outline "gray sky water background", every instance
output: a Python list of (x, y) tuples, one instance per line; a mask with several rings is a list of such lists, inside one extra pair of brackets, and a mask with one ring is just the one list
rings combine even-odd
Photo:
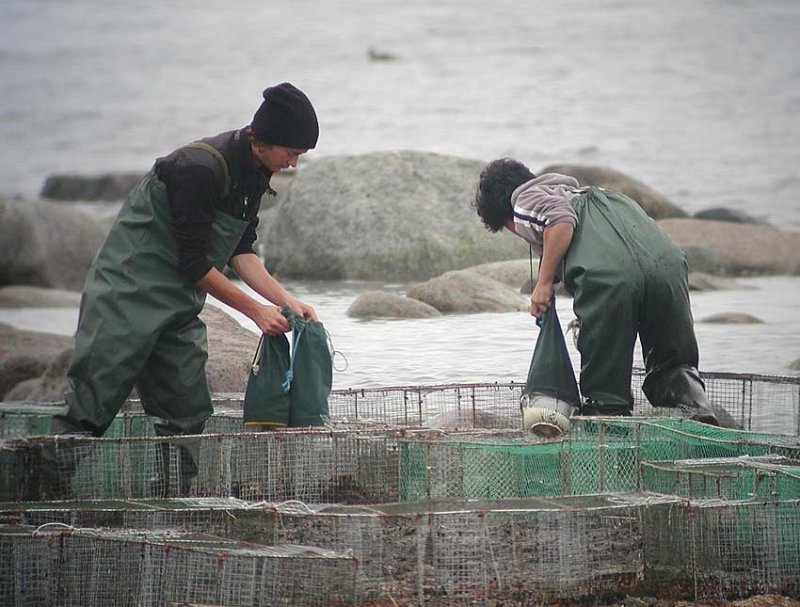
[[(786, 229), (800, 230), (800, 177), (800, 4), (795, 0), (548, 0), (527, 2), (464, 0), (371, 0), (270, 2), (243, 0), (232, 3), (203, 1), (7, 0), (0, 4), (0, 194), (36, 197), (48, 174), (147, 170), (155, 158), (190, 140), (245, 125), (250, 120), (265, 86), (290, 79), (313, 99), (321, 121), (320, 143), (308, 158), (395, 149), (422, 150), (486, 160), (505, 155), (517, 157), (536, 170), (552, 162), (596, 164), (620, 170), (653, 187), (690, 212), (714, 206), (735, 207)], [(317, 307), (337, 346), (348, 358), (347, 369), (334, 373), (335, 387), (497, 380), (524, 380), (537, 329), (525, 314), (483, 314), (417, 321), (356, 321), (345, 316), (346, 307), (361, 290), (377, 286), (358, 283), (289, 283)], [(795, 311), (800, 279), (779, 277), (743, 281), (750, 289), (699, 294), (692, 299), (696, 319), (721, 311), (751, 313), (767, 321), (764, 325), (697, 325), (703, 370), (786, 373), (786, 365), (800, 356), (800, 322)], [(75, 330), (73, 311), (24, 310), (0, 312), (0, 321), (68, 334)], [(369, 49), (393, 55), (393, 61), (369, 61)], [(563, 324), (573, 318), (566, 299), (559, 303)]]
[[(203, 1), (7, 0), (0, 5), (0, 142), (0, 193), (36, 195), (47, 175), (62, 172), (95, 173), (117, 170), (146, 170), (155, 158), (190, 140), (241, 126), (250, 120), (266, 85), (289, 79), (307, 92), (317, 107), (322, 126), (319, 147), (309, 157), (390, 149), (424, 150), (487, 160), (503, 155), (516, 156), (536, 170), (551, 162), (583, 162), (613, 167), (647, 183), (690, 212), (719, 204), (745, 209), (779, 224), (800, 229), (797, 168), (800, 162), (800, 4), (794, 0), (537, 0), (532, 2), (464, 0), (351, 0), (276, 2), (245, 0), (229, 3)], [(396, 61), (369, 61), (369, 48), (396, 56)]]

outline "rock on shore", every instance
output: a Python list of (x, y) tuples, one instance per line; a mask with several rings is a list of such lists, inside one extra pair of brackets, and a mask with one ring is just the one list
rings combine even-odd
[(421, 301), (444, 313), (466, 313), (523, 311), (527, 309), (527, 298), (519, 293), (519, 289), (514, 289), (502, 283), (470, 270), (448, 272), (412, 287), (407, 292), (407, 297)]
[(736, 276), (781, 274), (792, 275), (800, 274), (800, 233), (782, 231), (768, 225), (685, 218), (663, 219), (658, 223), (681, 247), (694, 246), (702, 246), (715, 252), (719, 257), (723, 274)]
[(105, 238), (106, 230), (86, 212), (39, 200), (0, 199), (0, 286), (11, 285), (31, 285), (72, 290), (81, 289), (85, 279), (86, 271)]
[[(22, 331), (0, 323), (0, 400), (43, 403), (48, 402), (62, 402), (67, 386), (66, 376), (75, 338), (31, 331)], [(226, 312), (216, 306), (207, 304), (200, 315), (208, 329), (209, 357), (206, 368), (210, 390), (214, 393), (239, 393), (244, 391), (250, 366), (258, 343), (258, 335), (245, 328)]]
[[(412, 151), (399, 151), (324, 158), (303, 164), (299, 170), (277, 173), (271, 181), (279, 196), (263, 197), (257, 245), (267, 267), (281, 277), (331, 279), (424, 280), (451, 271), (493, 262), (528, 258), (528, 246), (505, 231), (495, 235), (486, 232), (471, 205), (483, 161)], [(691, 271), (717, 275), (795, 274), (800, 266), (798, 234), (778, 230), (732, 210), (712, 209), (707, 215), (726, 221), (692, 218), (659, 193), (623, 173), (606, 167), (562, 164), (547, 166), (539, 172), (556, 171), (574, 175), (582, 184), (616, 188), (637, 200), (686, 251)], [(60, 203), (0, 199), (0, 285), (27, 284), (73, 289), (80, 288), (88, 266), (107, 233), (112, 205), (104, 216)], [(45, 190), (61, 198), (98, 199), (110, 184), (116, 184), (108, 198), (122, 198), (140, 174), (111, 174), (92, 177), (53, 176)]]
[(589, 165), (565, 164), (553, 164), (543, 168), (538, 174), (551, 173), (559, 173), (575, 177), (582, 186), (597, 186), (617, 191), (628, 196), (637, 202), (650, 217), (657, 219), (672, 217), (686, 217), (687, 213), (665, 197), (648, 186), (621, 172), (609, 168)]
[(143, 172), (132, 172), (130, 173), (110, 173), (95, 175), (60, 174), (48, 176), (39, 195), (46, 199), (73, 201), (77, 200), (86, 201), (123, 201), (136, 184), (140, 181), (144, 174)]
[(431, 305), (397, 294), (380, 291), (366, 291), (358, 296), (351, 304), (347, 311), (347, 316), (364, 319), (379, 318), (393, 318), (397, 319), (404, 318), (427, 318), (441, 316), (440, 312)]
[[(43, 377), (48, 369), (61, 357), (71, 352), (74, 341), (72, 337), (18, 330), (6, 324), (0, 324), (0, 400), (15, 400), (12, 391), (21, 384)], [(36, 395), (37, 403), (62, 399), (62, 393), (54, 396), (48, 393), (40, 393)]]
[(419, 280), (484, 262), (520, 258), (527, 254), (527, 245), (510, 234), (488, 234), (471, 206), (483, 162), (449, 156), (409, 151), (320, 158), (299, 171), (284, 199), (270, 212), (270, 221), (261, 223), (259, 237), (267, 267), (279, 275), (301, 278), (340, 279)]

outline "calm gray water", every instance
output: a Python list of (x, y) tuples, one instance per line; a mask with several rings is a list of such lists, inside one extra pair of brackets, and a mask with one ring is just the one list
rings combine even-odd
[[(346, 316), (347, 308), (361, 291), (381, 288), (402, 294), (406, 285), (353, 282), (286, 282), (287, 288), (314, 305), (330, 336), (337, 354), (334, 358), (334, 388), (495, 381), (525, 381), (538, 330), (528, 313), (491, 313), (445, 316), (430, 319), (362, 321)], [(796, 312), (800, 278), (765, 277), (739, 280), (737, 290), (692, 293), (692, 302), (701, 354), (701, 369), (705, 371), (749, 372), (784, 375), (789, 373), (785, 366), (800, 356), (800, 322)], [(77, 309), (0, 310), (0, 320), (26, 329), (52, 332), (67, 335), (72, 334), (77, 322)], [(763, 324), (724, 325), (700, 322), (704, 318), (722, 312), (747, 313), (763, 320)], [(571, 310), (572, 299), (564, 297), (557, 301), (559, 317), (564, 328), (574, 316)], [(256, 326), (248, 319), (219, 303), (246, 327), (256, 332)], [(579, 369), (579, 358), (569, 335), (566, 342), (575, 367)], [(634, 361), (641, 367), (641, 353), (637, 350)]]
[[(372, 0), (271, 2), (242, 0), (233, 3), (192, 1), (6, 0), (0, 4), (0, 193), (36, 196), (49, 173), (146, 170), (155, 158), (190, 140), (243, 125), (250, 120), (264, 86), (289, 79), (307, 92), (317, 107), (322, 129), (319, 146), (308, 158), (391, 149), (423, 150), (487, 160), (503, 155), (517, 156), (536, 170), (553, 161), (598, 164), (622, 170), (656, 188), (690, 212), (721, 205), (738, 208), (788, 229), (800, 229), (800, 207), (797, 203), (800, 159), (800, 3), (795, 0), (547, 0), (530, 2), (466, 0)], [(429, 320), (361, 322), (346, 318), (345, 308), (366, 285), (361, 283), (299, 283), (292, 286), (315, 306), (349, 364), (335, 375), (336, 387), (524, 379), (537, 329), (525, 314), (452, 316)], [(794, 310), (800, 291), (800, 278), (771, 278), (743, 281), (758, 289), (697, 294), (693, 301), (696, 319), (717, 312), (749, 312), (768, 322), (742, 326), (697, 324), (703, 370), (784, 372), (787, 363), (800, 357), (800, 323)], [(72, 333), (75, 311), (5, 310), (0, 319), (22, 327)], [(395, 61), (369, 61), (369, 48), (396, 56)], [(572, 318), (567, 299), (559, 313), (564, 324)]]

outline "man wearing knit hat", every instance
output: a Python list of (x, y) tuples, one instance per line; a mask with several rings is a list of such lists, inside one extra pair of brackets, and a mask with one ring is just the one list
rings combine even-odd
[[(199, 318), (207, 293), (249, 317), (263, 333), (273, 335), (289, 331), (289, 324), (279, 308), (287, 306), (297, 315), (316, 321), (314, 308), (291, 295), (270, 275), (253, 249), (262, 194), (275, 194), (268, 185), (272, 174), (296, 165), (299, 157), (317, 144), (319, 129), (316, 113), (307, 96), (289, 82), (268, 87), (250, 125), (191, 143), (161, 158), (129, 195), (88, 273), (83, 293), (64, 413), (54, 418), (50, 433), (102, 436), (135, 386), (145, 411), (161, 420), (155, 430), (161, 436), (200, 433), (213, 410), (205, 370), (207, 355), (206, 327)], [(52, 450), (45, 453), (45, 483), (54, 495), (64, 492), (77, 462)], [(170, 491), (166, 470), (153, 489), (154, 495), (186, 494), (197, 471), (195, 455), (188, 446), (182, 455), (178, 483)], [(237, 287), (222, 272), (228, 264), (240, 279), (271, 304), (262, 303)]]

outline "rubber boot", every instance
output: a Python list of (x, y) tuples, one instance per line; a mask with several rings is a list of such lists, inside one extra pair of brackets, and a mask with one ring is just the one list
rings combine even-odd
[(698, 372), (695, 368), (687, 366), (680, 366), (661, 373), (649, 375), (645, 379), (643, 390), (649, 401), (655, 406), (676, 408), (690, 420), (696, 421), (716, 426), (721, 426), (719, 420), (708, 400), (704, 384)]
[(580, 416), (623, 416), (628, 417), (632, 416), (632, 410), (630, 406), (624, 405), (604, 405), (587, 398), (581, 406), (580, 411)]
[(178, 468), (179, 477), (178, 481), (179, 493), (179, 497), (186, 497), (190, 496), (192, 484), (198, 473), (197, 459), (199, 454), (199, 444), (195, 442), (183, 444), (178, 447), (177, 453), (179, 461)]

